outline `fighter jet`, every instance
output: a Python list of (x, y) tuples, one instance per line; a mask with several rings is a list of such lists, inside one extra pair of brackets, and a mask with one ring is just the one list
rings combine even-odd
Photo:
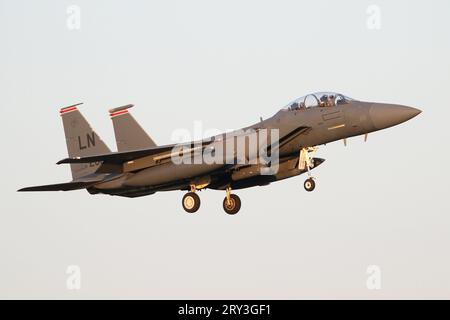
[(79, 104), (61, 108), (60, 113), (63, 123), (69, 157), (61, 160), (56, 164), (71, 164), (72, 182), (24, 188), (18, 191), (64, 191), (85, 189), (91, 194), (106, 194), (125, 197), (141, 197), (161, 191), (179, 190), (186, 191), (182, 199), (182, 206), (187, 213), (197, 212), (201, 205), (198, 191), (206, 189), (222, 190), (227, 193), (223, 201), (223, 209), (227, 214), (234, 215), (241, 209), (241, 199), (232, 190), (266, 185), (305, 173), (309, 175), (303, 184), (307, 192), (315, 190), (316, 180), (310, 172), (323, 163), (325, 159), (313, 157), (319, 146), (363, 134), (366, 140), (369, 133), (400, 124), (418, 115), (421, 110), (401, 105), (360, 101), (335, 92), (321, 92), (306, 95), (291, 102), (271, 117), (245, 128), (198, 140), (177, 144), (157, 145), (135, 120), (129, 111), (133, 104), (109, 110), (113, 123), (118, 152), (112, 152), (91, 127), (78, 109)]

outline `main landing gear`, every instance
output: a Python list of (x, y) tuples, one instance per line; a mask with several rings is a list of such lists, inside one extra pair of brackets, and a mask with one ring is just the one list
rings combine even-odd
[(189, 192), (183, 196), (182, 203), (184, 210), (189, 213), (194, 213), (199, 210), (200, 204), (200, 197), (194, 192)]
[(240, 209), (241, 207), (241, 202), (240, 197), (234, 194), (231, 194), (231, 188), (228, 187), (226, 190), (226, 196), (223, 201), (223, 208), (227, 214), (232, 215), (236, 214)]
[[(200, 204), (200, 198), (195, 191), (197, 190), (195, 186), (191, 186), (191, 191), (184, 195), (182, 201), (182, 205), (185, 211), (189, 213), (194, 213), (199, 210)], [(223, 208), (226, 213), (230, 215), (237, 214), (241, 207), (241, 201), (238, 195), (231, 194), (231, 189), (229, 186), (226, 190), (226, 196), (223, 201)]]
[(299, 161), (298, 167), (301, 171), (306, 169), (308, 174), (308, 178), (304, 183), (304, 187), (306, 191), (311, 192), (315, 189), (315, 184), (314, 177), (312, 177), (310, 169), (311, 170), (314, 166), (314, 162), (310, 154), (310, 152), (314, 154), (317, 150), (317, 146), (312, 148), (304, 148), (300, 150)]
[(197, 195), (195, 186), (191, 186), (191, 191), (187, 193), (183, 196), (182, 203), (184, 210), (189, 213), (195, 213), (200, 207), (201, 202), (200, 201), (200, 197)]

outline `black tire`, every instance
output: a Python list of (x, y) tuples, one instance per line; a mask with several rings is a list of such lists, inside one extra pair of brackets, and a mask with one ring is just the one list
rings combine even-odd
[(240, 197), (234, 194), (231, 194), (230, 197), (230, 203), (228, 203), (227, 197), (224, 198), (223, 205), (224, 210), (227, 214), (232, 215), (238, 213), (241, 207), (241, 202)]
[(306, 191), (311, 192), (315, 189), (315, 182), (312, 178), (308, 178), (304, 183), (304, 187)]
[(200, 198), (196, 193), (192, 192), (188, 192), (183, 196), (182, 203), (183, 208), (186, 212), (191, 213), (197, 212), (200, 206)]

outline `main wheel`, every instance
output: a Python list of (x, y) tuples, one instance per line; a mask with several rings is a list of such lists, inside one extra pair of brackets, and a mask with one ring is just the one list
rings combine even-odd
[(183, 196), (182, 203), (184, 210), (189, 213), (193, 213), (197, 211), (199, 209), (200, 205), (200, 198), (196, 193), (192, 192), (189, 192)]
[(226, 196), (223, 202), (223, 207), (226, 213), (230, 215), (234, 215), (235, 214), (240, 210), (241, 206), (241, 202), (240, 197), (234, 194), (231, 194), (230, 197), (229, 202)]
[(306, 191), (310, 192), (314, 190), (315, 188), (315, 182), (312, 178), (308, 178), (304, 183), (304, 187)]

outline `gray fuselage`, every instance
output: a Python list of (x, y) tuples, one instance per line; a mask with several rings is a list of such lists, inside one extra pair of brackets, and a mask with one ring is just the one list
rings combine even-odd
[[(228, 140), (248, 135), (248, 139), (253, 133), (265, 129), (277, 129), (280, 142), (278, 152), (280, 166), (277, 172), (271, 175), (259, 175), (260, 164), (253, 164), (241, 165), (227, 161), (223, 163), (187, 163), (175, 164), (170, 157), (161, 161), (149, 160), (149, 166), (139, 170), (127, 172), (119, 177), (107, 182), (103, 182), (88, 189), (93, 193), (103, 193), (133, 197), (145, 195), (160, 191), (181, 189), (186, 191), (193, 185), (197, 185), (201, 188), (224, 189), (228, 187), (237, 188), (243, 188), (266, 184), (301, 174), (306, 171), (298, 169), (299, 150), (324, 144), (354, 136), (365, 134), (392, 126), (405, 121), (417, 115), (420, 111), (414, 108), (398, 105), (374, 103), (351, 100), (344, 103), (328, 106), (321, 106), (297, 108), (284, 108), (270, 118), (240, 130), (185, 144), (190, 147), (201, 146), (203, 151), (209, 149), (216, 150), (219, 145), (224, 146)], [(247, 144), (243, 146), (247, 160), (251, 160), (254, 155)], [(315, 167), (323, 162), (323, 159), (315, 158)], [(234, 158), (239, 146), (235, 145), (233, 154)], [(190, 153), (187, 157), (193, 157)]]

